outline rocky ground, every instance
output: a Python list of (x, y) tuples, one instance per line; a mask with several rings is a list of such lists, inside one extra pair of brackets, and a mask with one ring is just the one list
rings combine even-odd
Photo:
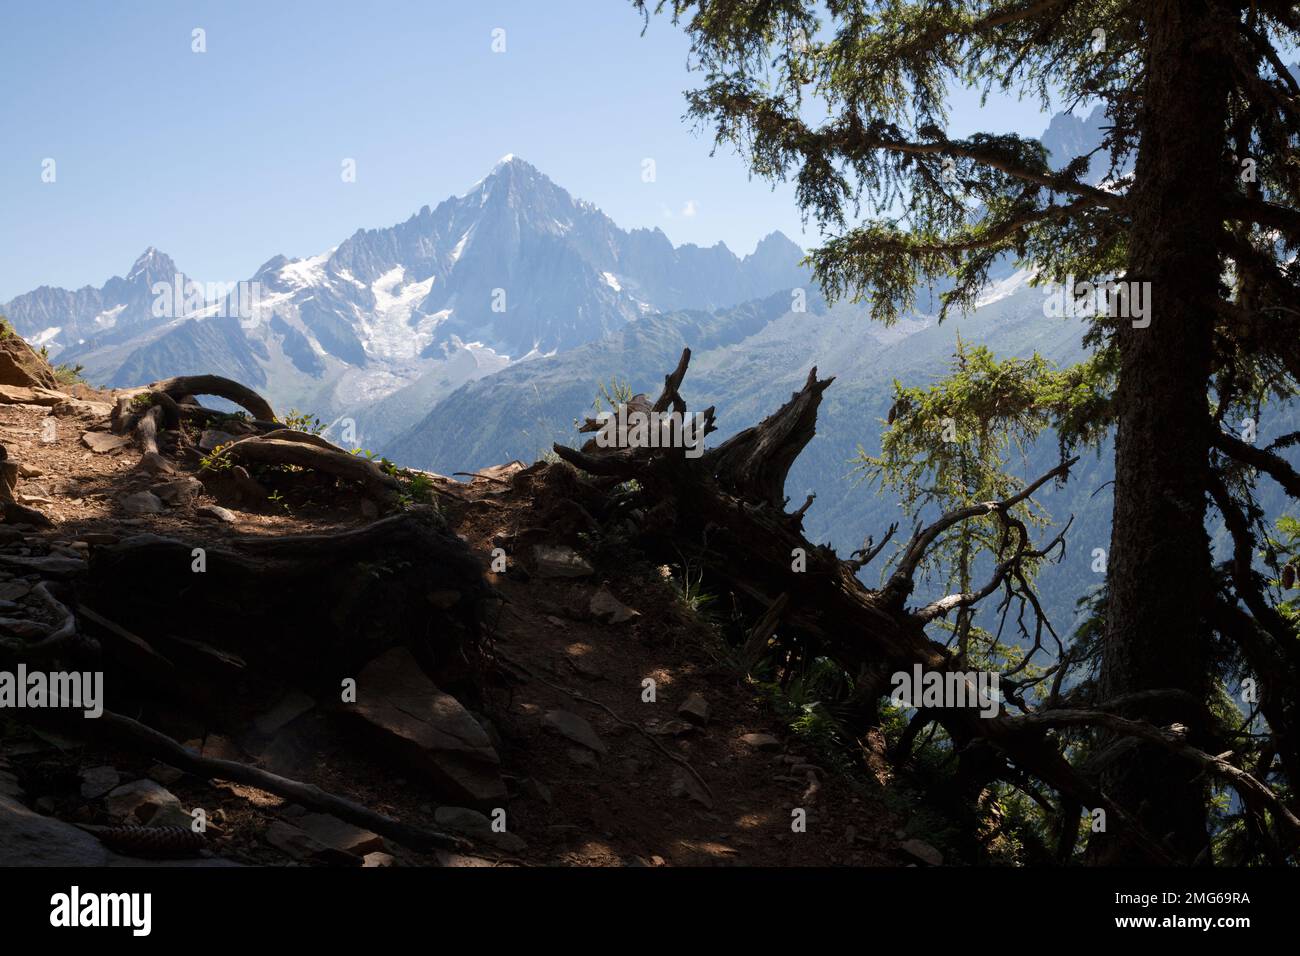
[[(317, 687), (231, 685), (232, 704), (194, 713), (172, 703), (145, 701), (130, 715), (157, 727), (203, 756), (233, 760), (312, 784), (399, 821), (467, 838), (458, 849), (421, 850), (251, 785), (184, 771), (143, 753), (79, 740), (0, 711), (0, 865), (181, 865), (730, 866), (936, 864), (943, 858), (886, 805), (879, 781), (831, 771), (756, 700), (752, 684), (717, 659), (707, 628), (666, 578), (669, 569), (536, 526), (535, 488), (518, 462), (463, 482), (435, 477), (442, 518), (482, 563), (484, 576), (501, 598), (487, 629), (482, 693), (460, 702), (431, 681), (401, 637), (359, 670), (356, 702), (326, 700)], [(13, 648), (40, 642), (60, 627), (60, 594), (81, 617), (77, 584), (100, 552), (149, 534), (220, 548), (253, 537), (331, 533), (367, 526), (377, 517), (373, 503), (334, 487), (313, 500), (270, 502), (230, 493), (230, 475), (213, 476), (190, 455), (143, 461), (135, 436), (113, 432), (114, 394), (30, 382), (0, 387), (0, 441), (18, 472), (12, 500), (49, 520), (0, 523), (0, 635)], [(187, 654), (239, 676), (245, 662), (192, 636), (178, 623), (164, 645), (102, 629), (104, 649), (114, 661), (178, 664)], [(195, 810), (202, 810), (203, 834), (194, 835)], [(428, 603), (454, 600), (435, 590)]]

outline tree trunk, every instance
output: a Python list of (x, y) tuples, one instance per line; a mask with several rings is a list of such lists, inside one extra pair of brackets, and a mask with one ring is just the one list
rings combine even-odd
[[(1101, 680), (1102, 699), (1155, 688), (1183, 689), (1203, 701), (1209, 685), (1211, 566), (1205, 523), (1209, 441), (1207, 404), (1212, 326), (1220, 272), (1217, 250), (1221, 222), (1209, 197), (1224, 177), (1223, 152), (1227, 110), (1227, 80), (1222, 65), (1200, 43), (1215, 30), (1214, 13), (1204, 1), (1158, 0), (1149, 4), (1145, 19), (1149, 37), (1140, 148), (1137, 159), (1127, 280), (1150, 283), (1149, 327), (1137, 327), (1122, 315), (1115, 321), (1121, 361), (1113, 520), (1109, 566), (1109, 598)], [(1143, 745), (1114, 760), (1103, 772), (1103, 789), (1151, 832), (1165, 838), (1172, 855), (1189, 863), (1206, 845), (1205, 784), (1187, 763)], [(1089, 859), (1104, 864), (1151, 863), (1150, 855), (1117, 820), (1109, 820), (1107, 831), (1090, 839)], [(1180, 721), (1196, 731), (1195, 716), (1173, 705), (1145, 705), (1127, 715), (1165, 725)]]

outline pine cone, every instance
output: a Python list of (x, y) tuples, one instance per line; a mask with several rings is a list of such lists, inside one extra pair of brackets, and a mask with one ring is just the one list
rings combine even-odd
[(103, 829), (96, 833), (101, 842), (114, 851), (133, 856), (170, 856), (193, 855), (206, 845), (206, 835), (186, 828), (173, 826), (157, 827), (122, 826)]

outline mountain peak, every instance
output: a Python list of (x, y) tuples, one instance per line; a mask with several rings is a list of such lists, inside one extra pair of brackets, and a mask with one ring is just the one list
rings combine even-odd
[(126, 278), (130, 281), (142, 277), (169, 277), (176, 272), (175, 264), (170, 257), (153, 246), (149, 246), (135, 261)]
[(496, 162), (484, 180), (484, 182), (506, 177), (513, 179), (518, 177), (535, 178), (544, 180), (548, 178), (537, 168), (525, 160), (513, 154), (507, 154)]

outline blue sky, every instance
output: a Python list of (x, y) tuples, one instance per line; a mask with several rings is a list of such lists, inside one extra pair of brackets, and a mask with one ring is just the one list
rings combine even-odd
[[(594, 202), (624, 228), (660, 226), (674, 243), (725, 244), (742, 255), (775, 228), (807, 246), (817, 238), (803, 230), (791, 188), (749, 179), (743, 161), (725, 150), (710, 158), (711, 137), (683, 122), (683, 91), (698, 84), (687, 70), (687, 40), (666, 18), (654, 19), (643, 37), (641, 17), (623, 0), (480, 1), (248, 2), (75, 2), (7, 0), (0, 8), (0, 115), (6, 138), (0, 153), (0, 302), (43, 284), (75, 288), (121, 274), (151, 244), (170, 254), (184, 271), (204, 281), (237, 281), (274, 255), (316, 255), (361, 228), (388, 226), (473, 185), (507, 152), (526, 159), (576, 196)], [(953, 135), (978, 128), (1039, 134), (1048, 122), (1035, 103), (1000, 100), (979, 112), (974, 96), (962, 96), (954, 113)], [(339, 173), (345, 158), (356, 159), (356, 182), (344, 183)], [(207, 53), (191, 52), (193, 29), (205, 29)], [(656, 160), (656, 182), (641, 181), (644, 158)], [(55, 159), (56, 182), (42, 183), (42, 162)], [(505, 53), (492, 52), (493, 29), (505, 29)]]

